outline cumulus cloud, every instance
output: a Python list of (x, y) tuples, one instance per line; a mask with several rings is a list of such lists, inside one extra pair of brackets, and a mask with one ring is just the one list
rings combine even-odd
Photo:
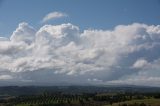
[(143, 68), (149, 63), (144, 59), (140, 59), (138, 60), (133, 64), (133, 68)]
[(59, 18), (65, 17), (69, 16), (65, 13), (59, 12), (50, 12), (52, 13), (48, 13), (43, 19), (42, 22), (46, 22), (50, 20), (53, 20)]
[(16, 42), (21, 42), (22, 41), (26, 43), (32, 43), (34, 40), (36, 31), (35, 31), (33, 27), (29, 26), (27, 23), (23, 22), (24, 23), (20, 23), (18, 27), (13, 33), (10, 38), (11, 41)]
[(9, 41), (9, 39), (4, 37), (0, 37), (0, 41)]
[(159, 69), (160, 59), (160, 26), (149, 25), (136, 23), (129, 25), (120, 25), (116, 26), (113, 30), (85, 30), (81, 33), (78, 26), (73, 25), (69, 23), (68, 24), (54, 25), (44, 25), (38, 31), (26, 23), (20, 23), (17, 29), (13, 33), (9, 39), (1, 37), (0, 40), (0, 81), (4, 80), (17, 81), (30, 81), (26, 83), (34, 84), (38, 83), (43, 84), (67, 83), (78, 84), (86, 84), (90, 83), (95, 84), (125, 84), (146, 85), (149, 83), (154, 86), (160, 86), (160, 80), (159, 82), (160, 73)]

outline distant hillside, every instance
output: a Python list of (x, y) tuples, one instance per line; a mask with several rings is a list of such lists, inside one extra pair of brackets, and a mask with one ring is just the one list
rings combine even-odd
[(104, 92), (160, 92), (160, 88), (156, 87), (149, 87), (133, 86), (3, 86), (5, 87), (0, 87), (0, 95), (11, 95), (15, 96), (24, 95), (33, 95), (40, 94), (46, 92), (52, 93), (56, 92), (71, 93), (76, 93), (74, 94), (83, 93), (92, 93), (99, 92), (97, 93)]

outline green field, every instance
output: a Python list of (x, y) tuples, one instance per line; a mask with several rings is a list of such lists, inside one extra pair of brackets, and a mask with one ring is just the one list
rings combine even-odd
[(148, 106), (160, 106), (160, 99), (144, 99), (142, 100), (135, 100), (122, 102), (118, 103), (114, 103), (111, 105), (104, 105), (107, 106), (117, 106), (121, 105), (125, 103), (130, 105), (131, 104), (138, 103), (139, 104), (144, 103)]

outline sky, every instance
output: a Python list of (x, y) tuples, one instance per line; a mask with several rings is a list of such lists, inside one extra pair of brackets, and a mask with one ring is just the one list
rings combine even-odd
[(0, 0), (0, 82), (1, 86), (8, 85), (68, 85), (72, 84), (79, 85), (123, 85), (160, 86), (160, 11), (160, 0), (84, 0), (28, 0)]

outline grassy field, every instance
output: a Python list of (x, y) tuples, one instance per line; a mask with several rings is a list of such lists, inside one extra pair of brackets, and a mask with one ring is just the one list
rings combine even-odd
[(119, 106), (119, 104), (125, 104), (123, 103), (129, 104), (140, 103), (144, 103), (148, 105), (146, 106), (150, 105), (151, 106), (160, 106), (160, 99), (144, 99), (142, 100), (135, 100), (122, 102), (118, 103), (114, 103), (111, 105), (104, 105), (107, 106)]

